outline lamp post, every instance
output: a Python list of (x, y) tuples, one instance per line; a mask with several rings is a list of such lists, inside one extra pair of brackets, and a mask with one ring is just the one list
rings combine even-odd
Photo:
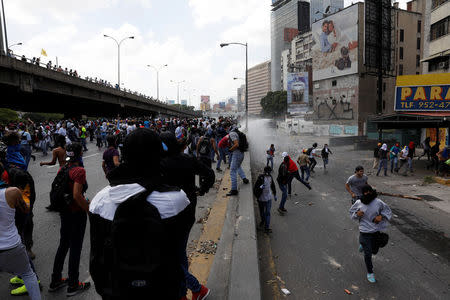
[(147, 66), (152, 68), (156, 71), (157, 79), (157, 100), (159, 100), (159, 71), (163, 68), (168, 66), (168, 64), (164, 64), (166, 65), (163, 65), (158, 68), (152, 65), (147, 65)]
[(179, 92), (180, 84), (184, 82), (185, 82), (185, 80), (179, 81), (170, 80), (170, 82), (172, 82), (176, 84), (177, 84), (177, 101), (179, 105), (180, 103), (179, 96)]
[(134, 36), (131, 36), (123, 38), (120, 42), (115, 39), (115, 38), (108, 35), (104, 34), (104, 37), (109, 38), (110, 38), (116, 42), (118, 49), (118, 85), (120, 90), (120, 46), (123, 41), (127, 39), (134, 39)]
[(223, 47), (231, 45), (239, 45), (244, 46), (246, 50), (245, 61), (245, 84), (246, 88), (245, 97), (245, 108), (246, 124), (246, 128), (248, 132), (248, 43), (239, 43), (233, 42), (231, 43), (222, 43), (221, 42), (220, 47), (224, 48)]

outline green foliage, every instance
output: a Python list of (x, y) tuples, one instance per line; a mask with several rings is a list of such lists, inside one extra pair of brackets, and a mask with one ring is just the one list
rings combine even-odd
[(0, 108), (0, 123), (5, 123), (18, 120), (18, 113), (15, 111), (10, 109), (4, 108)]
[(170, 105), (177, 109), (181, 110), (190, 111), (194, 111), (195, 107), (193, 106), (187, 106), (179, 104), (174, 104)]
[(434, 176), (425, 176), (423, 180), (423, 184), (425, 185), (434, 183), (436, 182), (433, 177)]
[(287, 91), (276, 91), (274, 92), (268, 92), (266, 96), (262, 98), (260, 103), (262, 107), (261, 116), (272, 117), (284, 115), (286, 113), (287, 105)]
[(37, 113), (32, 112), (24, 114), (23, 119), (30, 119), (34, 122), (41, 122), (49, 120), (59, 120), (64, 118), (64, 116), (63, 114), (53, 113)]

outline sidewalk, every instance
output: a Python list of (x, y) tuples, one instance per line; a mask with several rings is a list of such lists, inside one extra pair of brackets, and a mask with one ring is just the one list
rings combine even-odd
[[(190, 255), (191, 259), (190, 270), (202, 283), (206, 283), (207, 287), (211, 289), (211, 293), (208, 299), (248, 299), (257, 300), (261, 298), (259, 269), (255, 219), (251, 184), (244, 185), (238, 177), (239, 187), (239, 196), (227, 197), (231, 185), (230, 181), (229, 170), (226, 170), (217, 191), (216, 197), (210, 204), (210, 210), (197, 243), (197, 246), (193, 248)], [(252, 182), (250, 167), (250, 155), (247, 151), (242, 166), (247, 178)]]

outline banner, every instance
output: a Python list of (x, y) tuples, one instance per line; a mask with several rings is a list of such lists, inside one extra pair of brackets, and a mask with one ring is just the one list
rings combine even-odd
[(308, 110), (309, 96), (308, 72), (300, 72), (296, 73), (287, 73), (287, 109), (289, 113), (294, 114), (300, 114), (304, 113)]
[(312, 49), (312, 56), (314, 69), (313, 76), (314, 81), (345, 75), (354, 74), (358, 72), (358, 5), (354, 5), (327, 17), (312, 24), (312, 32), (315, 43)]
[(207, 103), (211, 102), (210, 101), (210, 96), (201, 96), (201, 102), (206, 104)]
[(395, 104), (395, 111), (450, 111), (450, 73), (442, 73), (439, 74), (397, 76)]

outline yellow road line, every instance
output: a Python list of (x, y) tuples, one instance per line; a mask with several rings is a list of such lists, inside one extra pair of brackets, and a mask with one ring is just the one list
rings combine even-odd
[(270, 237), (267, 235), (265, 235), (264, 240), (266, 247), (268, 255), (268, 261), (269, 269), (273, 277), (273, 280), (271, 280), (272, 295), (274, 300), (278, 300), (281, 299), (281, 295), (280, 291), (281, 289), (280, 284), (278, 280), (278, 276), (277, 276), (275, 263), (273, 257), (270, 241)]
[[(224, 175), (217, 194), (216, 199), (211, 209), (207, 222), (204, 224), (203, 231), (198, 241), (196, 249), (199, 249), (202, 241), (207, 241), (211, 240), (218, 243), (221, 236), (226, 214), (228, 203), (228, 199), (226, 195), (230, 187), (230, 179), (229, 172), (228, 169)], [(194, 254), (193, 254), (190, 266), (190, 272), (198, 279), (200, 283), (206, 284), (214, 258), (214, 254), (209, 254), (199, 253), (195, 250)], [(225, 191), (224, 188), (228, 188)]]

